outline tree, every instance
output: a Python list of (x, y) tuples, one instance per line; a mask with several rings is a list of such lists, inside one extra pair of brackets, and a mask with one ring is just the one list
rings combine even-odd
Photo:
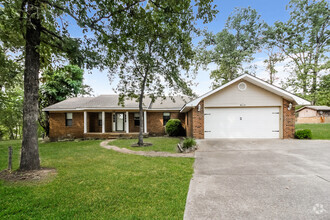
[[(192, 92), (189, 86), (189, 82), (182, 77), (183, 73), (188, 78), (190, 74), (188, 72), (190, 65), (193, 61), (194, 54), (192, 48), (192, 36), (197, 30), (194, 26), (193, 21), (201, 17), (205, 22), (212, 20), (215, 11), (210, 9), (210, 1), (196, 1), (199, 13), (195, 16), (193, 12), (193, 7), (190, 0), (180, 1), (160, 1), (156, 0), (147, 2), (144, 7), (134, 7), (129, 11), (135, 15), (144, 19), (137, 19), (131, 16), (125, 17), (123, 22), (127, 24), (116, 29), (108, 29), (108, 36), (112, 36), (118, 33), (123, 33), (124, 39), (109, 42), (103, 41), (108, 49), (108, 57), (109, 59), (108, 66), (110, 70), (110, 78), (118, 74), (120, 81), (116, 89), (120, 94), (120, 103), (123, 104), (126, 97), (139, 101), (140, 125), (138, 145), (143, 146), (143, 100), (147, 96), (154, 100), (158, 97), (164, 97), (164, 90), (168, 89), (170, 94), (176, 92), (180, 92), (191, 96)], [(118, 55), (117, 59), (113, 59), (114, 56), (113, 51)]]
[(225, 28), (216, 34), (209, 33), (199, 46), (197, 58), (200, 64), (206, 66), (211, 63), (215, 63), (217, 65), (217, 69), (211, 72), (210, 77), (213, 81), (213, 88), (217, 87), (232, 80), (243, 73), (249, 73), (248, 68), (244, 68), (243, 64), (250, 62), (254, 59), (253, 55), (261, 46), (263, 42), (262, 38), (262, 34), (266, 26), (266, 25), (261, 19), (256, 10), (249, 7), (247, 8), (236, 8), (232, 14), (228, 17)]
[[(143, 7), (141, 0), (105, 1), (93, 1), (75, 0), (71, 1), (57, 0), (2, 0), (0, 4), (0, 39), (2, 44), (7, 48), (20, 54), (24, 61), (24, 93), (23, 116), (23, 139), (21, 153), (20, 170), (27, 170), (39, 169), (40, 165), (37, 134), (38, 122), (38, 95), (39, 75), (40, 69), (53, 65), (61, 63), (68, 61), (81, 67), (84, 65), (90, 69), (97, 65), (102, 68), (102, 52), (99, 47), (99, 39), (105, 40), (107, 38), (100, 38), (105, 34), (103, 30), (104, 26), (117, 28), (123, 25), (128, 25), (123, 22), (125, 17), (135, 17), (135, 19), (145, 19), (142, 17), (137, 17), (129, 12), (131, 7)], [(80, 27), (83, 33), (82, 39), (72, 38), (68, 28), (70, 19), (76, 21), (78, 27)], [(108, 36), (107, 41), (115, 41), (122, 38), (117, 35), (113, 36)], [(93, 40), (90, 36), (90, 31), (96, 36)]]
[(20, 85), (18, 85), (18, 86), (6, 89), (1, 95), (0, 110), (1, 114), (0, 115), (0, 123), (2, 126), (10, 139), (16, 139), (21, 137), (22, 114), (23, 114), (22, 110), (23, 104), (23, 91)]
[(325, 75), (321, 77), (320, 78), (320, 83), (318, 83), (317, 93), (316, 98), (317, 96), (316, 103), (318, 105), (323, 105), (330, 106), (330, 75), (328, 74), (329, 75)]
[(279, 48), (291, 61), (294, 71), (292, 75), (292, 79), (289, 79), (291, 88), (292, 86), (296, 92), (301, 92), (305, 96), (310, 94), (312, 99), (312, 103), (315, 104), (316, 98), (317, 83), (320, 71), (329, 71), (326, 62), (328, 58), (330, 34), (329, 26), (330, 22), (330, 17), (329, 2), (325, 0), (291, 0), (287, 8), (291, 9), (290, 18), (287, 22), (275, 22), (273, 27), (271, 27), (267, 34), (268, 39), (272, 40), (273, 44)]
[(64, 67), (58, 68), (54, 70), (50, 69), (43, 72), (41, 78), (41, 83), (39, 91), (39, 124), (44, 130), (47, 137), (49, 134), (49, 117), (47, 113), (43, 113), (42, 109), (46, 107), (57, 103), (66, 99), (70, 97), (76, 97), (79, 95), (90, 95), (92, 89), (88, 86), (83, 84), (83, 75), (84, 71), (77, 66), (73, 65), (69, 65)]
[[(40, 68), (49, 65), (54, 59), (54, 54), (58, 54), (64, 51), (69, 52), (75, 46), (74, 41), (67, 37), (65, 32), (61, 34), (55, 28), (60, 26), (54, 17), (59, 13), (52, 14), (48, 8), (40, 0), (27, 0), (19, 1), (3, 0), (0, 6), (0, 39), (5, 51), (14, 52), (15, 56), (11, 61), (24, 60), (24, 91), (23, 114), (23, 137), (21, 153), (20, 170), (28, 170), (39, 169), (40, 165), (38, 147), (38, 137), (37, 133), (38, 127), (38, 98), (39, 72)], [(70, 47), (63, 47), (65, 41), (71, 42)], [(9, 78), (6, 82), (13, 82)]]
[(271, 84), (273, 84), (277, 78), (276, 75), (277, 71), (278, 72), (275, 67), (277, 63), (283, 61), (284, 59), (283, 55), (278, 51), (277, 51), (275, 47), (271, 45), (267, 45), (269, 46), (266, 46), (266, 52), (268, 56), (268, 58), (264, 60), (264, 62), (266, 65), (266, 70), (268, 70), (269, 74), (269, 78), (268, 82)]

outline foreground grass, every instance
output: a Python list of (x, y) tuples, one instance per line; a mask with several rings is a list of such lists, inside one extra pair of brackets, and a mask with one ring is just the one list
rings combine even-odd
[(180, 139), (178, 138), (164, 137), (151, 137), (147, 138), (143, 138), (145, 143), (150, 143), (154, 144), (152, 146), (142, 147), (131, 147), (132, 144), (136, 144), (138, 141), (138, 139), (118, 139), (110, 143), (110, 145), (118, 146), (119, 147), (137, 151), (155, 151), (170, 152), (174, 153), (177, 152), (177, 145), (180, 141)]
[[(45, 219), (163, 219), (182, 219), (189, 183), (193, 170), (193, 159), (185, 158), (155, 158), (122, 154), (99, 147), (100, 141), (83, 141), (81, 142), (67, 142), (40, 144), (40, 153), (42, 166), (56, 168), (58, 173), (56, 177), (52, 182), (35, 185), (27, 184), (21, 185), (0, 181), (0, 219), (20, 219), (24, 218)], [(9, 144), (14, 147), (14, 168), (18, 169), (20, 143), (16, 141), (2, 141), (0, 145), (0, 171), (7, 167), (7, 149)]]
[(312, 132), (312, 139), (330, 139), (330, 123), (326, 123), (324, 124), (296, 124), (295, 128), (297, 129), (295, 130), (302, 129), (310, 129)]

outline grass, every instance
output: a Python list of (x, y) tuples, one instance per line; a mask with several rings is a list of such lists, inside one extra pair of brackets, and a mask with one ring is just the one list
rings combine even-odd
[(136, 139), (118, 139), (108, 144), (113, 145), (122, 148), (126, 148), (131, 150), (140, 151), (155, 151), (170, 152), (174, 153), (177, 152), (177, 145), (180, 141), (180, 139), (179, 138), (165, 137), (151, 137), (147, 138), (143, 138), (145, 143), (150, 143), (154, 144), (152, 146), (142, 147), (131, 147), (132, 144), (135, 144), (139, 141)]
[[(182, 219), (184, 211), (187, 192), (189, 184), (193, 171), (193, 159), (185, 158), (155, 158), (123, 154), (99, 147), (100, 141), (84, 141), (80, 142), (64, 142), (40, 144), (40, 154), (42, 166), (56, 168), (58, 173), (54, 180), (50, 182), (36, 185), (26, 184), (14, 184), (0, 180), (0, 219), (120, 219)], [(14, 149), (13, 165), (16, 170), (19, 164), (20, 141), (1, 141), (0, 146), (0, 171), (7, 167), (7, 156), (8, 146), (12, 145)]]
[(296, 130), (301, 129), (310, 129), (312, 132), (312, 139), (330, 139), (330, 123), (326, 123), (324, 124), (296, 124)]

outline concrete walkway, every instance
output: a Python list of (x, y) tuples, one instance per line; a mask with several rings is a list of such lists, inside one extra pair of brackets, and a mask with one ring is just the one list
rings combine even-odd
[(177, 157), (192, 158), (194, 157), (194, 153), (173, 153), (165, 152), (147, 151), (136, 151), (130, 150), (126, 148), (120, 148), (116, 146), (108, 145), (109, 141), (110, 142), (114, 140), (106, 140), (102, 142), (101, 142), (100, 146), (106, 149), (110, 149), (121, 153), (138, 155), (142, 156), (155, 157)]
[(330, 141), (311, 140), (226, 140), (204, 140), (199, 142), (199, 150), (195, 152), (194, 176), (190, 184), (184, 217), (185, 220), (205, 219), (330, 219)]

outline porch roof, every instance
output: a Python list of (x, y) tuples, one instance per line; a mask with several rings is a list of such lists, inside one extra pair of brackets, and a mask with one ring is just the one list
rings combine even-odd
[[(95, 97), (76, 97), (68, 99), (50, 106), (43, 109), (43, 111), (68, 111), (91, 110), (137, 110), (139, 109), (137, 100), (131, 99), (125, 99), (125, 103), (124, 106), (118, 105), (119, 97), (118, 95), (102, 95)], [(180, 110), (184, 104), (191, 100), (185, 96), (175, 96), (169, 97), (169, 96), (165, 98), (167, 99), (157, 98), (153, 103), (150, 97), (144, 97), (143, 110)]]

